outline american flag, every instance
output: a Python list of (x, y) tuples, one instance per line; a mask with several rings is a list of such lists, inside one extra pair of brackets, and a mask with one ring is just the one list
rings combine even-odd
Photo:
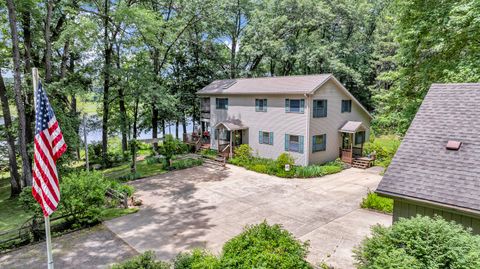
[(38, 87), (35, 93), (36, 101), (36, 120), (34, 144), (34, 158), (32, 192), (33, 196), (41, 206), (45, 217), (49, 217), (57, 208), (60, 198), (60, 190), (56, 166), (56, 162), (66, 150), (67, 146), (64, 141), (62, 133), (60, 129), (52, 108), (45, 92), (42, 88), (41, 82), (39, 82)]

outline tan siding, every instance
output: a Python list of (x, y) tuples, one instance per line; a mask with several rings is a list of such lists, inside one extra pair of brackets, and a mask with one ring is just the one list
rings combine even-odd
[[(229, 100), (228, 110), (215, 110), (215, 100), (216, 96), (211, 96), (211, 115), (212, 137), (212, 148), (218, 147), (213, 136), (213, 127), (219, 122), (229, 119), (240, 119), (248, 128), (247, 134), (245, 139), (257, 155), (262, 157), (274, 159), (284, 152), (284, 148), (285, 134), (302, 135), (305, 137), (307, 120), (306, 119), (306, 113), (302, 114), (296, 113), (285, 113), (285, 98), (296, 99), (305, 99), (304, 95), (293, 95), (289, 96), (228, 96)], [(274, 132), (274, 145), (259, 144), (259, 131)], [(267, 99), (267, 112), (255, 112), (255, 99)], [(296, 160), (297, 164), (305, 165), (305, 155), (293, 152), (289, 152)], [(305, 146), (305, 153), (309, 149)]]
[(454, 221), (467, 227), (472, 228), (475, 234), (480, 234), (480, 217), (474, 217), (469, 215), (465, 215), (460, 212), (456, 211), (455, 212), (448, 209), (434, 208), (427, 206), (405, 201), (395, 200), (394, 203), (393, 222), (398, 221), (399, 218), (408, 218), (413, 217), (419, 214), (424, 216), (428, 216), (432, 217), (436, 215), (440, 216), (446, 220), (450, 221)]
[(359, 105), (352, 101), (352, 111), (349, 113), (341, 113), (341, 101), (351, 99), (339, 87), (336, 83), (330, 80), (317, 90), (309, 101), (309, 106), (313, 108), (313, 99), (326, 99), (328, 104), (327, 118), (313, 118), (312, 110), (310, 110), (310, 129), (309, 140), (311, 140), (313, 135), (327, 134), (327, 140), (326, 151), (323, 151), (312, 153), (311, 144), (308, 150), (310, 163), (322, 163), (334, 160), (339, 157), (339, 148), (341, 144), (341, 137), (338, 131), (343, 124), (348, 121), (361, 121), (368, 130), (366, 132), (366, 137), (368, 140), (370, 125), (370, 118)]

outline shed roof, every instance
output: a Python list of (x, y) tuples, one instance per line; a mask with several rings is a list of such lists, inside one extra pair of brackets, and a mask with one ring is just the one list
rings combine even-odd
[(333, 80), (345, 94), (346, 94), (371, 118), (372, 118), (371, 114), (365, 108), (332, 74), (317, 74), (313, 75), (285, 76), (251, 78), (245, 78), (218, 80), (214, 81), (197, 92), (200, 95), (275, 95), (304, 94), (312, 94), (329, 80)]
[(361, 129), (364, 130), (365, 128), (362, 123), (363, 122), (351, 121), (347, 121), (339, 130), (339, 132), (348, 133), (355, 133), (359, 130)]
[[(480, 152), (480, 83), (472, 84), (433, 84), (430, 89), (416, 115), (405, 137), (377, 189), (378, 193), (401, 198), (420, 200), (430, 203), (480, 213), (480, 166), (479, 162)], [(462, 142), (459, 150), (446, 150), (447, 143), (452, 140)]]
[(249, 128), (245, 125), (244, 125), (242, 121), (238, 119), (228, 119), (230, 120), (223, 121), (216, 124), (215, 127), (216, 129), (219, 125), (223, 125), (226, 129), (230, 131), (247, 129)]

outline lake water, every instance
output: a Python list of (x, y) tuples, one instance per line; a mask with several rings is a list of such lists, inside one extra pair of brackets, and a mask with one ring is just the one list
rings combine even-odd
[[(90, 130), (87, 135), (87, 139), (89, 143), (96, 142), (100, 142), (102, 139), (102, 131), (101, 126), (98, 121), (94, 125), (98, 127), (93, 127), (89, 128)], [(165, 133), (167, 134), (171, 134), (175, 137), (175, 122), (170, 123), (166, 124)], [(140, 133), (138, 139), (148, 139), (152, 138), (152, 131), (145, 131)], [(187, 119), (187, 133), (192, 133), (193, 129), (192, 119)], [(183, 126), (180, 122), (179, 125), (179, 138), (182, 139)], [(4, 125), (4, 118), (0, 116), (0, 125)], [(162, 136), (162, 131), (158, 131), (158, 137), (161, 138)], [(81, 127), (81, 138), (83, 141), (83, 130)], [(118, 132), (116, 136), (120, 137), (122, 135)]]

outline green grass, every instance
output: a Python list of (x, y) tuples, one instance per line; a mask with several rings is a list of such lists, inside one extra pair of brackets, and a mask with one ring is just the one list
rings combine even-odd
[(107, 208), (103, 210), (102, 211), (100, 215), (101, 215), (101, 220), (104, 221), (116, 218), (122, 216), (138, 212), (139, 209), (135, 207), (131, 207), (129, 208)]
[(297, 177), (304, 178), (321, 177), (326, 175), (333, 174), (337, 173), (343, 170), (343, 164), (339, 161), (331, 161), (333, 162), (326, 163), (322, 165), (316, 165), (302, 166), (296, 167), (295, 176)]
[[(152, 176), (165, 173), (166, 171), (161, 163), (157, 163), (149, 164), (144, 160), (142, 161), (138, 161), (136, 168), (137, 174), (136, 178), (140, 178)], [(111, 168), (106, 169), (102, 171), (105, 177), (109, 179), (119, 179), (127, 177), (131, 174), (130, 167), (130, 162)]]
[(23, 210), (22, 205), (16, 198), (10, 200), (10, 185), (9, 178), (2, 177), (0, 180), (0, 231), (8, 230), (20, 227), (22, 225), (30, 218), (30, 214), (29, 214)]
[(371, 209), (385, 213), (392, 213), (393, 211), (393, 199), (388, 198), (379, 196), (375, 193), (373, 192), (369, 192), (366, 197), (362, 199), (361, 206), (362, 208), (366, 208)]

